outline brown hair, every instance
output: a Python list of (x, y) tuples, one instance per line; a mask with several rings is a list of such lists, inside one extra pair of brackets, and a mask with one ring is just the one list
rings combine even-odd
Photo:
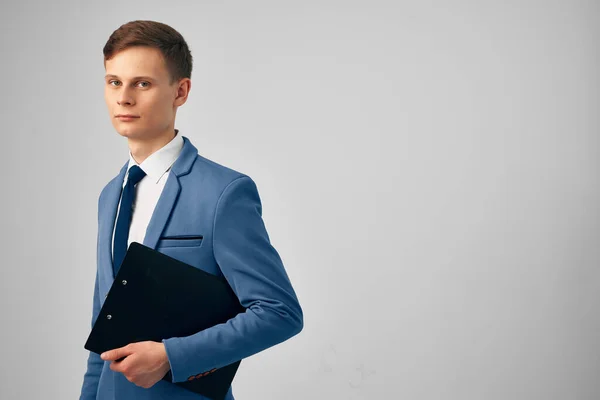
[(171, 76), (171, 84), (182, 78), (191, 78), (193, 59), (187, 44), (182, 35), (170, 26), (159, 22), (146, 20), (135, 20), (122, 25), (112, 33), (103, 49), (105, 63), (119, 52), (133, 46), (146, 46), (158, 49), (162, 54), (165, 60), (167, 69)]

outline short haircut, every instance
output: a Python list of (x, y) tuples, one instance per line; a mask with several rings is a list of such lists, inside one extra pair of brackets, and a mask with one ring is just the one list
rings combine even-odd
[(171, 77), (171, 84), (182, 78), (191, 78), (193, 59), (187, 44), (182, 35), (170, 26), (160, 22), (145, 20), (135, 20), (122, 25), (112, 33), (105, 45), (103, 50), (104, 56), (104, 63), (119, 52), (128, 48), (136, 46), (144, 46), (159, 49), (165, 60), (167, 69)]

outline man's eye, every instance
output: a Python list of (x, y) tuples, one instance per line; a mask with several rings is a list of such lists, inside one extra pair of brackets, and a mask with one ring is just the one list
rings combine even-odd
[(141, 87), (147, 87), (149, 86), (149, 82), (144, 81), (140, 81), (139, 84), (147, 84), (144, 86)]
[[(112, 80), (110, 82), (109, 80), (109, 85), (111, 85), (114, 83), (120, 83), (118, 81)], [(112, 85), (114, 86), (115, 86), (117, 85)]]

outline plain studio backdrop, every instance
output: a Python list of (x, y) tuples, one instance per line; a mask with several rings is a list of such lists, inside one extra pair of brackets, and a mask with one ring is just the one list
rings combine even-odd
[(128, 159), (128, 143), (113, 130), (103, 96), (103, 47), (110, 34), (122, 24), (135, 19), (154, 19), (175, 27), (188, 42), (195, 60), (190, 97), (177, 114), (176, 127), (196, 145), (201, 155), (250, 175), (258, 184), (266, 227), (296, 290), (305, 315), (304, 331), (290, 340), (244, 360), (232, 387), (238, 400), (363, 399), (549, 400), (600, 399), (600, 327), (599, 42), (600, 4), (593, 1), (267, 1), (207, 1), (3, 2), (0, 10), (2, 161), (1, 385), (0, 399), (75, 399), (79, 395), (88, 353), (83, 347), (89, 333), (96, 262), (97, 200), (101, 190)]

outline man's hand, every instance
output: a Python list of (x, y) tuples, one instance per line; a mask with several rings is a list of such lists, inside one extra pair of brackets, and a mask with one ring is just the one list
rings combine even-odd
[[(162, 379), (170, 369), (170, 366), (165, 348), (163, 342), (146, 341), (127, 344), (123, 347), (114, 349), (104, 352), (101, 356), (102, 360), (112, 361), (109, 368), (114, 371), (123, 373), (128, 380), (138, 386), (145, 388), (149, 388)], [(123, 361), (116, 361), (124, 357)]]

